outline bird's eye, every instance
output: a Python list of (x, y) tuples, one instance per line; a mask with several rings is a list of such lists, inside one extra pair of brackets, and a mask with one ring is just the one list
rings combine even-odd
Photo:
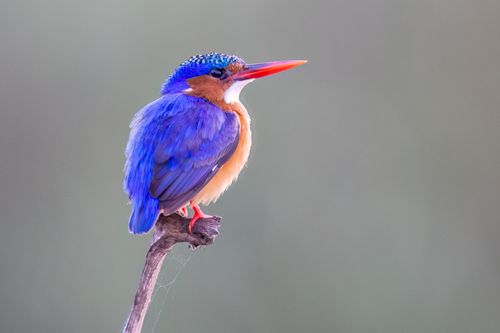
[(213, 77), (218, 78), (224, 78), (225, 76), (225, 70), (222, 68), (214, 68), (210, 71), (210, 75)]

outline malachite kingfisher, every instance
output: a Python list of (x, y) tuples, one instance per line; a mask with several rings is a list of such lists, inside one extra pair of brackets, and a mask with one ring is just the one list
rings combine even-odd
[(129, 224), (129, 232), (136, 234), (148, 232), (154, 225), (160, 214), (168, 215), (178, 212), (186, 217), (188, 203), (194, 212), (189, 224), (190, 232), (198, 219), (205, 216), (198, 205), (206, 205), (217, 200), (220, 196), (237, 177), (247, 162), (251, 145), (250, 116), (239, 100), (239, 94), (243, 87), (255, 79), (283, 71), (304, 64), (306, 60), (294, 60), (247, 64), (237, 56), (218, 53), (210, 53), (192, 57), (178, 66), (162, 86), (161, 97), (145, 106), (135, 114), (130, 126), (131, 130), (125, 154), (126, 158), (124, 188), (129, 197), (132, 208)]

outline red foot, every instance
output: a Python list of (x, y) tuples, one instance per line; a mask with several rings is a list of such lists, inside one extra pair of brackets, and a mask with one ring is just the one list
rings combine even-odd
[(188, 226), (188, 231), (191, 235), (192, 231), (192, 229), (196, 223), (198, 219), (206, 217), (206, 216), (202, 211), (198, 205), (194, 205), (191, 203), (190, 203), (192, 208), (194, 212), (194, 214)]
[(187, 207), (185, 206), (183, 207), (181, 207), (178, 211), (178, 212), (181, 216), (186, 217), (188, 216)]

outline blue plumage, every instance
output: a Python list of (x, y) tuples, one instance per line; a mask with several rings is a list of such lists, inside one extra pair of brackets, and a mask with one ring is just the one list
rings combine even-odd
[(126, 151), (126, 156), (124, 188), (129, 197), (132, 207), (129, 225), (130, 232), (137, 234), (150, 231), (161, 211), (168, 215), (176, 211), (188, 202), (215, 174), (218, 169), (233, 153), (238, 143), (239, 125), (236, 115), (223, 111), (216, 106), (201, 98), (181, 93), (187, 86), (186, 79), (208, 73), (211, 68), (225, 66), (235, 61), (242, 61), (239, 57), (214, 54), (194, 57), (182, 64), (170, 77), (163, 86), (162, 91), (163, 96), (141, 109), (134, 117), (131, 123), (131, 132)]

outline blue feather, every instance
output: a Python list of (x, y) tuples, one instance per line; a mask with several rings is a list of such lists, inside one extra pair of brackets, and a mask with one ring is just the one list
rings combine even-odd
[(214, 105), (200, 98), (177, 93), (164, 95), (138, 112), (131, 124), (131, 135), (127, 146), (124, 188), (129, 196), (132, 207), (132, 212), (129, 223), (129, 230), (133, 233), (144, 233), (152, 228), (161, 209), (167, 215), (174, 212), (184, 205), (206, 185), (221, 164), (231, 156), (238, 143), (239, 125), (236, 115), (221, 110)]

